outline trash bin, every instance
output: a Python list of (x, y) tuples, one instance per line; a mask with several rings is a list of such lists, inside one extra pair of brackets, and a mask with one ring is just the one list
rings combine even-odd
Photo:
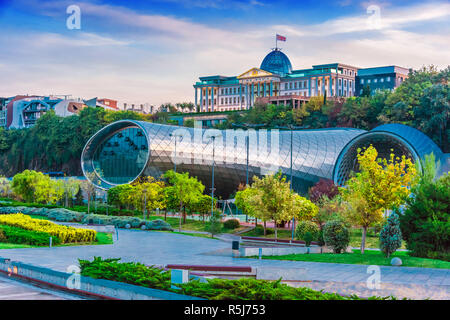
[(239, 241), (232, 241), (232, 250), (239, 250)]

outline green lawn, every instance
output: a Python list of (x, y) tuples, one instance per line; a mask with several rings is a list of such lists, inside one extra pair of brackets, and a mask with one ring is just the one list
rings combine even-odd
[[(97, 235), (96, 242), (82, 243), (68, 243), (55, 246), (55, 247), (70, 246), (92, 245), (102, 245), (113, 244), (113, 241), (112, 234), (110, 233), (97, 232)], [(0, 249), (6, 249), (27, 248), (38, 248), (43, 246), (35, 246), (23, 244), (1, 243), (0, 244)]]
[[(207, 222), (199, 221), (191, 219), (186, 219), (186, 223), (181, 225), (182, 230), (199, 231), (208, 232), (209, 223)], [(166, 222), (170, 224), (175, 231), (179, 230), (179, 218), (175, 217), (167, 217)], [(234, 233), (241, 230), (245, 229), (247, 227), (242, 227), (235, 229), (230, 229), (222, 228), (221, 233)], [(164, 220), (164, 216), (151, 215), (146, 219), (151, 221), (158, 219)], [(185, 233), (188, 235), (192, 235), (193, 234)]]
[(399, 257), (402, 261), (402, 266), (411, 267), (438, 268), (445, 269), (450, 269), (450, 262), (434, 259), (421, 258), (409, 256), (407, 252), (402, 251), (394, 253), (390, 258), (385, 258), (383, 254), (379, 251), (371, 250), (366, 250), (364, 254), (360, 254), (360, 250), (353, 250), (353, 253), (333, 254), (334, 253), (314, 254), (292, 254), (280, 256), (263, 256), (263, 259), (280, 260), (305, 261), (314, 262), (335, 263), (354, 264), (390, 266), (390, 260), (394, 257)]

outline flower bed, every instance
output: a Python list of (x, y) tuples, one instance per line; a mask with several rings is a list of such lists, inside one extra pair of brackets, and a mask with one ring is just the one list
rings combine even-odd
[(171, 231), (172, 227), (166, 222), (160, 219), (150, 221), (141, 219), (136, 217), (124, 216), (116, 216), (92, 214), (88, 214), (81, 212), (74, 211), (63, 208), (40, 208), (20, 206), (14, 207), (0, 207), (0, 217), (4, 214), (14, 214), (18, 212), (29, 215), (37, 215), (46, 217), (52, 220), (64, 222), (80, 222), (86, 224), (111, 225), (117, 226), (119, 228), (124, 228), (128, 225), (132, 228), (142, 228), (144, 225), (146, 230), (164, 230)]
[(81, 229), (59, 225), (56, 224), (50, 221), (44, 220), (34, 219), (26, 215), (19, 213), (16, 214), (0, 215), (0, 225), (7, 225), (33, 231), (43, 232), (60, 239), (61, 243), (87, 242), (91, 242), (95, 241), (97, 232), (95, 230)]
[[(27, 230), (17, 227), (5, 225), (0, 225), (0, 242), (16, 244), (23, 244), (37, 246), (49, 246), (49, 237), (50, 237), (48, 233), (35, 231)], [(54, 236), (52, 239), (52, 243), (57, 246), (61, 242), (59, 238)]]

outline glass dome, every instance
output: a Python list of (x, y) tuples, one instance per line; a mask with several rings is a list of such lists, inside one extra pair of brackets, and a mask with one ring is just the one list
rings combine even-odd
[(292, 72), (292, 66), (290, 61), (288, 57), (279, 49), (275, 49), (267, 55), (262, 62), (260, 69), (273, 73), (277, 74), (283, 77)]

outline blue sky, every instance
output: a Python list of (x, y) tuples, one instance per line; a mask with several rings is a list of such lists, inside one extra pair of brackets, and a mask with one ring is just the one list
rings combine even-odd
[[(91, 98), (96, 96), (116, 99), (122, 102), (160, 104), (166, 102), (193, 101), (193, 83), (202, 75), (238, 75), (253, 67), (258, 67), (264, 57), (274, 45), (275, 33), (287, 36), (287, 41), (281, 45), (295, 69), (309, 68), (314, 64), (339, 62), (361, 67), (393, 65), (416, 68), (432, 64), (442, 68), (449, 66), (450, 46), (450, 3), (446, 1), (365, 1), (343, 0), (334, 1), (254, 0), (151, 0), (144, 1), (94, 0), (75, 1), (0, 0), (0, 39), (2, 46), (0, 53), (0, 96), (10, 96), (18, 94), (71, 94), (75, 97)], [(75, 4), (81, 9), (81, 30), (70, 30), (66, 27), (67, 7)]]

